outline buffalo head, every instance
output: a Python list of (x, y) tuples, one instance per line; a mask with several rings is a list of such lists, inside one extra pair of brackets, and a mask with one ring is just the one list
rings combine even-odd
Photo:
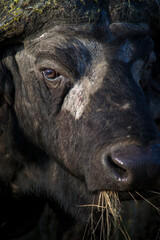
[[(156, 190), (159, 186), (160, 156), (159, 134), (149, 109), (147, 101), (142, 89), (143, 82), (150, 78), (151, 71), (148, 67), (154, 62), (153, 42), (149, 35), (149, 28), (144, 24), (110, 24), (105, 13), (103, 11), (99, 22), (95, 24), (67, 25), (54, 26), (32, 35), (19, 44), (13, 44), (3, 51), (1, 65), (1, 80), (2, 118), (6, 117), (7, 121), (3, 120), (7, 134), (12, 137), (12, 142), (7, 149), (14, 148), (16, 153), (12, 156), (2, 151), (3, 159), (10, 158), (9, 163), (12, 167), (11, 176), (7, 184), (14, 194), (34, 194), (38, 196), (47, 196), (49, 200), (55, 199), (70, 213), (86, 222), (89, 212), (78, 206), (90, 204), (94, 200), (96, 204), (101, 191), (117, 191), (121, 199), (129, 198), (128, 191), (134, 195), (135, 191), (144, 192), (148, 190)], [(5, 124), (10, 120), (11, 124)]]

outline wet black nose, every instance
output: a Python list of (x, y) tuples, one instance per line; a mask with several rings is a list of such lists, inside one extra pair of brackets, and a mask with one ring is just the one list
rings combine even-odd
[(109, 179), (111, 183), (113, 189), (121, 191), (134, 190), (143, 189), (143, 190), (148, 188), (155, 184), (160, 174), (160, 145), (156, 144), (153, 144), (145, 148), (134, 145), (126, 146), (126, 147), (113, 152), (110, 154), (103, 154), (102, 158), (102, 162), (104, 166), (109, 174)]

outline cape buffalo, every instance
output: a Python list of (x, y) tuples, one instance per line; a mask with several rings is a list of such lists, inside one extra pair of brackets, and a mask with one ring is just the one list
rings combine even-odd
[[(149, 196), (148, 190), (159, 190), (160, 153), (159, 132), (149, 110), (149, 104), (142, 89), (143, 83), (148, 81), (151, 76), (151, 67), (155, 60), (154, 45), (149, 33), (149, 27), (144, 23), (112, 23), (107, 10), (93, 1), (86, 10), (91, 8), (96, 15), (95, 20), (80, 21), (75, 24), (70, 22), (54, 22), (51, 17), (48, 25), (41, 26), (38, 30), (29, 34), (27, 30), (23, 37), (5, 35), (6, 40), (2, 38), (0, 69), (0, 101), (0, 170), (1, 198), (0, 235), (9, 239), (28, 231), (39, 217), (45, 201), (56, 202), (62, 206), (68, 213), (83, 222), (87, 222), (91, 212), (90, 204), (95, 205), (100, 205), (99, 201), (101, 194), (116, 194), (121, 200), (130, 199), (131, 194), (135, 199), (138, 195)], [(95, 207), (94, 221), (98, 221), (99, 215)]]

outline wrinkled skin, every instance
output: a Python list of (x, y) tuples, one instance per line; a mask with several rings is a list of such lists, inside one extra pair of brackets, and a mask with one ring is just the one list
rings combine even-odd
[[(100, 190), (112, 190), (121, 192), (119, 196), (123, 199), (128, 197), (127, 191), (144, 191), (148, 189), (158, 189), (160, 161), (159, 137), (157, 128), (150, 114), (147, 102), (141, 87), (139, 81), (151, 77), (145, 68), (154, 61), (153, 52), (153, 43), (146, 31), (138, 32), (121, 30), (121, 35), (114, 25), (103, 27), (86, 25), (78, 27), (55, 27), (43, 34), (26, 39), (23, 44), (11, 47), (3, 52), (1, 68), (3, 85), (2, 94), (3, 104), (2, 115), (6, 114), (6, 120), (10, 119), (10, 124), (4, 120), (5, 138), (12, 137), (8, 143), (9, 156), (2, 147), (1, 154), (3, 159), (2, 163), (4, 167), (8, 156), (7, 170), (1, 176), (2, 181), (6, 184), (6, 176), (9, 176), (7, 184), (10, 194), (15, 197), (33, 194), (39, 197), (46, 197), (51, 201), (56, 200), (71, 214), (84, 221), (88, 219), (90, 210), (78, 207), (78, 206), (92, 203), (98, 197)], [(44, 73), (45, 69), (53, 69), (59, 73), (57, 79), (47, 79)], [(109, 158), (120, 159), (118, 163), (109, 163)], [(121, 157), (127, 159), (127, 163), (121, 163)]]

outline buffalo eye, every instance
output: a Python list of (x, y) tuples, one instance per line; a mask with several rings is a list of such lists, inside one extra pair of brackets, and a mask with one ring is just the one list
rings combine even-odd
[(42, 73), (45, 79), (49, 81), (53, 81), (57, 79), (60, 75), (60, 74), (53, 69), (46, 69), (42, 71)]

